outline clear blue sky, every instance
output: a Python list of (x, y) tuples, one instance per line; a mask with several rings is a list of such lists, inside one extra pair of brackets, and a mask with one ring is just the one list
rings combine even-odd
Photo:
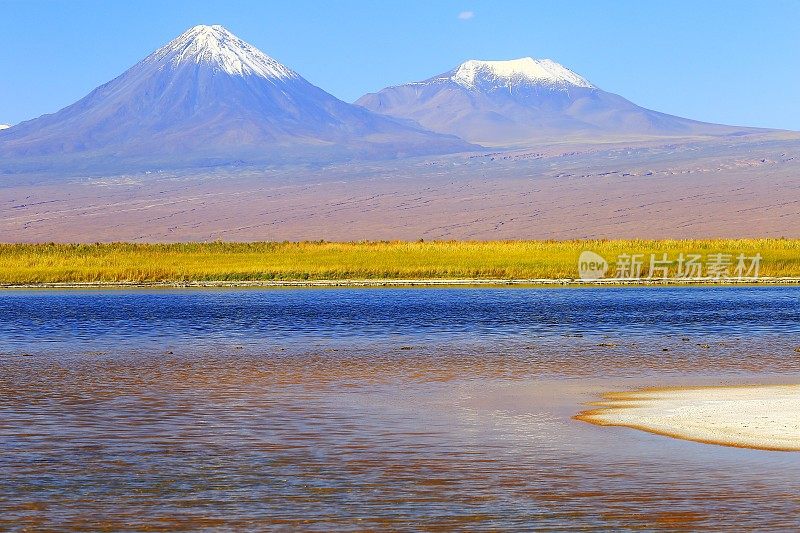
[(449, 70), (466, 59), (550, 58), (567, 66), (600, 87), (657, 110), (706, 121), (800, 130), (800, 0), (746, 1), (566, 1), (391, 1), (387, 0), (323, 2), (307, 0), (234, 2), (169, 1), (72, 1), (0, 0), (0, 122), (15, 123), (63, 108), (114, 77), (186, 29), (197, 24), (220, 24), (305, 76), (308, 80), (347, 101), (389, 85), (421, 79)]

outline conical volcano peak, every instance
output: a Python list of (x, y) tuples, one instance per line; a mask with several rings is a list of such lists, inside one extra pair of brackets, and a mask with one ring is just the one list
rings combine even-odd
[(534, 59), (530, 57), (525, 57), (520, 59), (500, 61), (468, 60), (457, 67), (452, 76), (452, 80), (465, 87), (474, 88), (484, 83), (492, 83), (499, 82), (504, 84), (524, 82), (552, 86), (593, 88), (592, 84), (582, 77), (565, 67), (549, 59)]
[(269, 79), (282, 79), (299, 77), (295, 72), (236, 36), (220, 25), (199, 25), (191, 28), (147, 58), (145, 62), (168, 62), (174, 65), (185, 63), (205, 64), (213, 68), (232, 75), (243, 76), (254, 75)]
[(407, 121), (399, 121), (339, 100), (221, 27), (200, 25), (191, 28), (120, 75), (89, 93), (86, 97), (60, 111), (0, 131), (0, 175), (13, 165), (17, 169), (97, 169), (108, 172), (145, 168), (190, 168), (194, 166), (327, 163), (362, 158), (375, 159), (466, 151), (476, 148), (457, 137), (433, 133)]

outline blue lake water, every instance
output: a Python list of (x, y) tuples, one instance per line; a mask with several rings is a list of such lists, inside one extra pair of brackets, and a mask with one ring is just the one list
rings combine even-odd
[(279, 342), (381, 343), (400, 338), (424, 342), (487, 342), (576, 334), (595, 336), (623, 334), (630, 338), (660, 335), (698, 335), (715, 340), (743, 334), (763, 336), (797, 334), (800, 323), (800, 288), (563, 289), (479, 289), (364, 289), (120, 291), (7, 291), (0, 296), (0, 351), (28, 350), (77, 349), (81, 347), (147, 349), (168, 345), (216, 344), (240, 341), (250, 345)]
[(800, 381), (800, 288), (770, 288), (527, 289), (523, 288), (49, 291), (0, 291), (0, 529), (112, 530), (413, 529), (583, 528), (587, 529), (799, 527), (800, 520), (800, 454), (743, 450), (680, 441), (620, 428), (598, 428), (570, 418), (604, 391), (656, 385)]

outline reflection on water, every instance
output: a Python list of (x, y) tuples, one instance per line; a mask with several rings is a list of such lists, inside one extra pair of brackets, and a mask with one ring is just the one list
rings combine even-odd
[(413, 290), (327, 290), (138, 292), (4, 292), (0, 301), (0, 529), (135, 530), (262, 529), (269, 526), (318, 530), (408, 527), (423, 529), (539, 527), (628, 528), (790, 528), (800, 526), (800, 454), (738, 450), (678, 441), (619, 428), (597, 428), (569, 418), (600, 391), (667, 382), (749, 380), (758, 372), (774, 380), (799, 380), (800, 289), (781, 289)]

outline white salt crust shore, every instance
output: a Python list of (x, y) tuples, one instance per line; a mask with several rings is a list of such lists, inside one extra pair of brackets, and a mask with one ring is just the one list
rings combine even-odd
[(680, 439), (719, 445), (766, 450), (789, 451), (800, 451), (800, 385), (754, 385), (738, 386), (648, 389), (604, 395), (602, 401), (591, 403), (596, 408), (577, 414), (576, 419), (602, 426), (622, 426)]

